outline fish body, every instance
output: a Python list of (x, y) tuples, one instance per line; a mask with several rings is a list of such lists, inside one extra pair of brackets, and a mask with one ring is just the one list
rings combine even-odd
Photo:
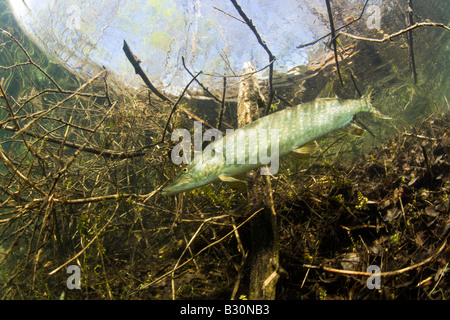
[[(305, 145), (332, 131), (351, 125), (352, 117), (361, 112), (368, 112), (382, 118), (387, 118), (371, 106), (370, 95), (372, 90), (368, 89), (364, 96), (359, 99), (321, 98), (273, 113), (250, 123), (212, 143), (204, 150), (200, 161), (195, 161), (183, 169), (174, 181), (162, 191), (163, 195), (172, 195), (194, 189), (219, 180), (230, 182), (238, 181), (235, 177), (267, 164), (262, 161), (260, 148), (271, 149), (272, 153), (276, 151), (278, 158), (299, 150)], [(214, 148), (223, 151), (213, 156), (207, 156)], [(228, 158), (227, 148), (234, 150), (232, 159)], [(240, 133), (249, 136), (244, 140), (237, 139)], [(277, 140), (279, 150), (274, 150), (274, 136)], [(235, 160), (245, 158), (245, 163)], [(249, 131), (258, 134), (249, 135)], [(265, 136), (259, 132), (266, 132)], [(249, 161), (249, 159), (256, 159), (256, 161)]]

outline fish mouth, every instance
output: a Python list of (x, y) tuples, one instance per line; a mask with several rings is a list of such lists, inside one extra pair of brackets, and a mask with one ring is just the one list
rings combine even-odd
[(164, 196), (171, 196), (176, 194), (177, 193), (174, 189), (173, 191), (172, 188), (167, 187), (165, 188), (161, 191), (161, 194)]
[(168, 186), (169, 187), (164, 188), (161, 192), (162, 195), (165, 196), (171, 196), (175, 195), (184, 191), (185, 190), (178, 190)]
[(189, 187), (189, 185), (193, 182), (188, 180), (186, 181), (182, 181), (170, 184), (170, 185), (164, 188), (161, 192), (162, 195), (167, 196), (171, 196), (179, 193), (184, 192), (191, 190), (195, 188), (195, 186)]

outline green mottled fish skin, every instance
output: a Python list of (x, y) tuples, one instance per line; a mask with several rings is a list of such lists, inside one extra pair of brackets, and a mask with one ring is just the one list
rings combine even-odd
[[(239, 129), (245, 131), (252, 129), (258, 132), (259, 129), (265, 129), (269, 132), (273, 129), (278, 129), (279, 147), (279, 156), (282, 157), (305, 144), (313, 141), (334, 130), (342, 128), (349, 124), (355, 115), (361, 112), (369, 112), (378, 116), (383, 117), (370, 103), (370, 96), (371, 90), (367, 90), (366, 94), (361, 99), (347, 100), (336, 98), (318, 98), (313, 101), (279, 111), (265, 116)], [(207, 161), (198, 163), (192, 162), (170, 185), (163, 189), (162, 194), (171, 196), (178, 193), (188, 191), (218, 180), (220, 174), (232, 177), (262, 166), (259, 162), (255, 164), (248, 164), (248, 152), (259, 154), (259, 144), (250, 144), (250, 150), (246, 140), (245, 148), (238, 146), (238, 151), (246, 150), (246, 164), (227, 164), (223, 158), (214, 157)], [(225, 136), (221, 139), (210, 144), (211, 148), (220, 141), (224, 147), (223, 155), (225, 155), (227, 139), (232, 139), (236, 142), (234, 138), (236, 131), (233, 133)], [(266, 145), (270, 147), (270, 142)]]

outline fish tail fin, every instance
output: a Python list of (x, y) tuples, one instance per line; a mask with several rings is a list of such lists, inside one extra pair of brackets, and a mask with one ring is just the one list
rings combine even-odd
[(369, 85), (367, 89), (365, 91), (362, 97), (361, 98), (369, 103), (371, 102), (371, 96), (374, 90), (373, 86)]
[(388, 120), (392, 120), (392, 118), (383, 114), (375, 108), (372, 106), (369, 107), (371, 108), (369, 112), (375, 116), (382, 119)]
[(367, 111), (372, 114), (379, 118), (388, 120), (392, 119), (392, 118), (385, 115), (372, 106), (371, 101), (371, 95), (373, 94), (374, 88), (371, 86), (369, 86), (361, 98), (365, 103), (368, 109)]

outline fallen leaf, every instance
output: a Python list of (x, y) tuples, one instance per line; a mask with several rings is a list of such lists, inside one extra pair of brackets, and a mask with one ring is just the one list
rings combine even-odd
[(401, 211), (396, 207), (395, 208), (387, 210), (387, 213), (383, 220), (388, 222), (393, 220), (398, 217)]
[(433, 206), (430, 206), (426, 207), (424, 211), (426, 215), (433, 217), (437, 217), (439, 214), (439, 212), (435, 210)]

